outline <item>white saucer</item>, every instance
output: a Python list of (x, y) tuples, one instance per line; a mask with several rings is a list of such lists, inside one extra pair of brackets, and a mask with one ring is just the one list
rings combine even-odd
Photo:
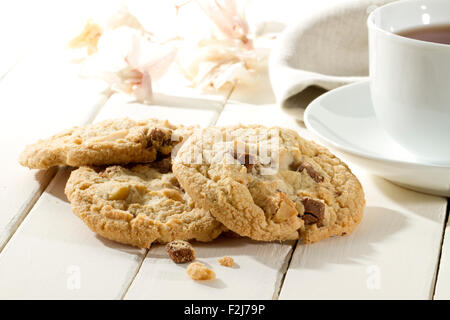
[(403, 186), (422, 192), (445, 196), (450, 196), (450, 164), (444, 165), (429, 163), (418, 159), (391, 139), (383, 130), (377, 121), (370, 98), (369, 81), (364, 81), (345, 86), (328, 92), (315, 100), (307, 107), (304, 117), (305, 124), (322, 142), (337, 152), (345, 152), (345, 156), (351, 161), (373, 173)]

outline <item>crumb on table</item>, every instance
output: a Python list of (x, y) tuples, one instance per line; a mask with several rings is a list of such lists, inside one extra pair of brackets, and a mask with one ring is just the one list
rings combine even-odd
[(203, 264), (199, 262), (193, 262), (188, 266), (187, 270), (187, 274), (194, 280), (210, 280), (215, 279), (216, 275), (215, 275), (214, 271), (213, 271)]
[(229, 267), (233, 267), (234, 265), (234, 260), (233, 258), (229, 256), (224, 256), (226, 257), (220, 258), (218, 260), (219, 264), (221, 264), (223, 266)]
[(191, 244), (188, 242), (181, 240), (176, 240), (169, 242), (166, 246), (166, 251), (171, 259), (176, 263), (182, 263), (191, 262), (195, 260), (195, 251)]

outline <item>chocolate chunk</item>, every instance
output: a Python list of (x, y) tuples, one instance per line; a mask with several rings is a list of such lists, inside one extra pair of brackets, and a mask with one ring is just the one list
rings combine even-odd
[(317, 226), (322, 226), (325, 212), (325, 206), (323, 202), (309, 198), (305, 198), (301, 201), (304, 207), (304, 215), (301, 217), (304, 221), (306, 225), (317, 223)]
[(150, 132), (147, 137), (147, 147), (157, 146), (158, 147), (160, 146), (169, 144), (171, 141), (171, 136), (170, 132), (169, 135), (162, 130), (157, 128), (153, 128)]
[(302, 217), (303, 220), (306, 225), (309, 225), (314, 224), (318, 222), (318, 218), (311, 214), (307, 213), (305, 213)]
[(152, 130), (150, 133), (150, 136), (151, 140), (161, 141), (164, 140), (165, 135), (163, 131), (157, 128), (153, 129)]
[(156, 129), (152, 129), (150, 133), (148, 135), (147, 147), (151, 147), (157, 141), (162, 141), (164, 138), (164, 134), (160, 129), (154, 128)]
[(161, 173), (167, 173), (172, 171), (172, 162), (170, 157), (168, 157), (152, 163), (151, 166), (156, 169)]
[(241, 154), (237, 154), (235, 151), (234, 156), (235, 160), (236, 159), (243, 165), (247, 168), (247, 173), (251, 172), (255, 164), (255, 161), (254, 156), (248, 153)]
[(302, 163), (297, 166), (291, 166), (291, 170), (301, 172), (305, 169), (310, 177), (316, 182), (319, 183), (324, 181), (324, 177), (319, 173), (309, 164), (305, 163)]
[(191, 262), (195, 260), (195, 251), (189, 242), (188, 242), (181, 240), (176, 240), (169, 242), (166, 246), (166, 251), (171, 259), (176, 263), (182, 263)]

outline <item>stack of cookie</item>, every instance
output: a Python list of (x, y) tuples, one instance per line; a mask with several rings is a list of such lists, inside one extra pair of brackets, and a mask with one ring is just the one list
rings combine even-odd
[(173, 125), (168, 122), (152, 119), (141, 121), (116, 119), (71, 129), (27, 147), (20, 157), (20, 163), (30, 168), (41, 169), (63, 165), (79, 167), (72, 172), (65, 188), (65, 192), (74, 212), (95, 232), (111, 240), (146, 248), (154, 242), (166, 243), (175, 240), (212, 241), (224, 231), (232, 231), (240, 236), (262, 241), (299, 239), (306, 243), (314, 242), (328, 237), (350, 233), (361, 221), (365, 201), (361, 184), (344, 163), (324, 148), (302, 138), (294, 130), (256, 126), (211, 127), (206, 129)]

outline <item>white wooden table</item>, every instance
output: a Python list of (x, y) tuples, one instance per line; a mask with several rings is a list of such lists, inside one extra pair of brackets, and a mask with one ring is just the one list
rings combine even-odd
[[(92, 80), (82, 80), (77, 77), (77, 66), (68, 64), (56, 49), (51, 56), (46, 50), (33, 49), (32, 54), (23, 48), (15, 48), (0, 66), (0, 103), (3, 113), (0, 119), (1, 165), (3, 169), (0, 179), (0, 299), (313, 299), (450, 299), (450, 227), (448, 223), (448, 199), (419, 193), (399, 187), (349, 163), (365, 189), (367, 204), (363, 221), (353, 234), (310, 245), (302, 245), (295, 242), (263, 243), (240, 239), (221, 238), (211, 243), (194, 243), (199, 261), (208, 263), (218, 275), (216, 281), (194, 282), (185, 274), (185, 265), (176, 265), (168, 259), (162, 245), (153, 245), (149, 251), (118, 244), (95, 235), (72, 212), (63, 190), (70, 171), (64, 168), (41, 171), (24, 169), (17, 162), (18, 155), (27, 144), (68, 127), (105, 119), (126, 116), (137, 119), (151, 117), (170, 119), (173, 123), (198, 124), (202, 126), (255, 123), (290, 127), (309, 139), (314, 139), (302, 123), (282, 113), (275, 102), (267, 77), (263, 76), (257, 88), (252, 91), (238, 86), (217, 94), (201, 94), (187, 87), (186, 80), (173, 72), (155, 86), (155, 100), (152, 106), (134, 103), (125, 95), (111, 93), (105, 84)], [(233, 256), (237, 265), (233, 268), (222, 268), (216, 260), (226, 255)]]

